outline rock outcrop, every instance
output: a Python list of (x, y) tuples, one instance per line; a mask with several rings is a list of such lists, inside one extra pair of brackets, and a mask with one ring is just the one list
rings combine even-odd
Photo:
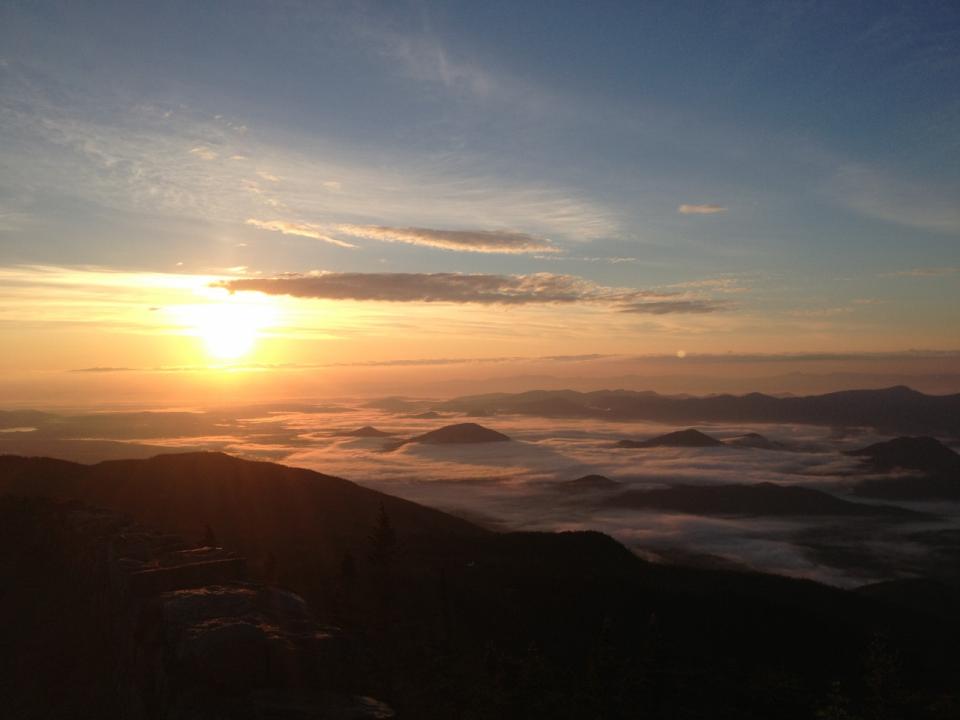
[(64, 588), (76, 577), (84, 579), (82, 592), (74, 590), (94, 611), (82, 621), (93, 626), (93, 634), (104, 637), (113, 657), (109, 662), (120, 717), (138, 720), (204, 720), (218, 718), (333, 718), (363, 720), (394, 717), (388, 706), (363, 696), (351, 659), (350, 646), (338, 629), (317, 624), (303, 598), (280, 588), (250, 580), (245, 559), (223, 548), (194, 545), (177, 536), (153, 532), (116, 513), (73, 502), (65, 503), (47, 499), (6, 497), (0, 500), (0, 518), (28, 529), (60, 557)]

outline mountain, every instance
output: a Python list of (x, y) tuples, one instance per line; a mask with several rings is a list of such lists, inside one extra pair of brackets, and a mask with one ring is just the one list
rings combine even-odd
[(425, 543), (456, 536), (471, 536), (485, 532), (476, 526), (445, 513), (369, 489), (339, 478), (304, 469), (240, 459), (220, 453), (188, 453), (157, 456), (146, 460), (119, 460), (86, 465), (42, 458), (0, 456), (0, 494), (39, 495), (84, 501), (132, 515), (138, 520), (189, 537), (197, 537), (209, 524), (221, 539), (251, 557), (270, 551), (284, 562), (300, 563), (304, 545), (310, 548), (311, 563), (335, 569), (345, 551), (364, 546), (382, 505), (398, 532), (414, 541), (422, 535)]
[(931, 516), (897, 507), (850, 502), (815, 489), (778, 485), (770, 483), (702, 486), (683, 485), (645, 490), (629, 490), (604, 500), (603, 504), (607, 507), (666, 510), (701, 515), (736, 516), (844, 516), (879, 517), (904, 520), (922, 520)]
[[(196, 538), (208, 523), (220, 542), (248, 559), (252, 575), (270, 570), (282, 587), (303, 595), (320, 624), (340, 626), (356, 646), (350, 661), (370, 683), (361, 689), (394, 707), (398, 717), (438, 720), (454, 717), (505, 718), (758, 717), (806, 720), (834, 701), (830, 689), (841, 682), (855, 708), (868, 707), (874, 688), (893, 683), (904, 690), (890, 700), (888, 717), (948, 717), (960, 667), (957, 614), (935, 618), (817, 583), (755, 573), (686, 568), (645, 562), (611, 538), (596, 532), (494, 533), (442, 513), (315, 472), (208, 452), (85, 465), (41, 458), (0, 457), (0, 492), (75, 499), (124, 512), (158, 529), (157, 543), (173, 532)], [(15, 589), (0, 594), (0, 646), (28, 649), (30, 656), (0, 654), (0, 697), (20, 682), (41, 689), (68, 685), (76, 699), (92, 686), (114, 688), (117, 680), (62, 650), (76, 647), (97, 658), (96, 634), (87, 625), (87, 607), (103, 610), (105, 577), (64, 572), (58, 560), (69, 538), (26, 519), (20, 526), (0, 522), (0, 586)], [(297, 650), (277, 639), (270, 647), (270, 668), (281, 673)], [(94, 513), (68, 502), (84, 527), (95, 533)], [(128, 532), (122, 550), (137, 553), (145, 538)], [(204, 717), (187, 708), (172, 708), (168, 717)], [(337, 678), (341, 668), (333, 660), (318, 669)], [(294, 706), (274, 718), (308, 717)], [(69, 715), (48, 713), (28, 717), (85, 717), (83, 708)], [(147, 643), (162, 645), (163, 633), (146, 636)], [(925, 711), (936, 704), (949, 709), (938, 716)], [(231, 661), (230, 645), (220, 645), (225, 663)], [(902, 672), (886, 661), (902, 657)], [(147, 612), (144, 629), (157, 630)], [(259, 717), (252, 709), (234, 717)], [(864, 657), (879, 658), (864, 669)], [(5, 642), (14, 633), (23, 643)], [(104, 719), (131, 716), (105, 713)]]
[(928, 473), (960, 473), (960, 455), (932, 437), (899, 437), (894, 439), (874, 444), (860, 449), (846, 452), (848, 455), (864, 458), (866, 464), (875, 470), (888, 471), (899, 468), (922, 471)]
[(371, 426), (363, 426), (363, 427), (350, 431), (344, 431), (334, 434), (339, 437), (377, 438), (389, 437), (393, 434), (385, 432)]
[(461, 444), (499, 442), (508, 441), (512, 439), (503, 434), (475, 423), (461, 423), (443, 427), (412, 438), (405, 442), (412, 443), (439, 444)]
[(795, 397), (777, 397), (756, 393), (737, 396), (728, 394), (699, 397), (662, 396), (648, 391), (608, 390), (588, 392), (542, 390), (513, 394), (501, 393), (460, 397), (438, 404), (437, 409), (466, 413), (521, 414), (548, 417), (587, 417), (621, 421), (644, 420), (676, 424), (712, 422), (767, 423), (795, 423), (834, 426), (867, 426), (891, 434), (922, 434), (960, 436), (960, 395), (927, 395), (902, 386), (876, 390), (851, 390), (818, 395)]
[(695, 429), (689, 429), (681, 431), (671, 432), (645, 441), (623, 440), (616, 443), (616, 447), (625, 448), (677, 447), (710, 447), (723, 446), (722, 442)]
[[(932, 437), (900, 437), (846, 453), (852, 456), (862, 458), (864, 469), (871, 472), (885, 472), (892, 473), (890, 477), (869, 478), (855, 485), (854, 494), (861, 496), (887, 499), (910, 500), (945, 499), (960, 500), (960, 455)], [(910, 475), (898, 474), (902, 470), (912, 471)]]

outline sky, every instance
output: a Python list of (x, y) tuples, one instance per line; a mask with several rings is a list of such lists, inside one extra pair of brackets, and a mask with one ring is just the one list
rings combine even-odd
[(76, 390), (133, 398), (148, 385), (190, 390), (229, 368), (233, 378), (215, 380), (226, 394), (248, 386), (285, 395), (355, 389), (375, 377), (413, 385), (500, 375), (616, 377), (697, 374), (843, 373), (844, 383), (892, 374), (952, 376), (960, 391), (960, 7), (951, 2), (483, 2), (0, 2), (0, 388), (19, 403)]

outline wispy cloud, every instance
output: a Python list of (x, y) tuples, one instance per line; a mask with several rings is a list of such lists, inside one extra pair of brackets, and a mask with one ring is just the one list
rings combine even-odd
[(250, 217), (245, 223), (262, 230), (270, 230), (288, 235), (298, 235), (349, 248), (357, 246), (333, 236), (337, 234), (383, 242), (397, 243), (464, 252), (489, 253), (501, 253), (515, 255), (526, 253), (553, 253), (559, 251), (546, 240), (524, 233), (501, 230), (438, 230), (430, 228), (412, 228), (388, 227), (381, 225), (318, 225), (311, 223), (300, 223), (283, 220), (259, 220)]
[(621, 312), (660, 315), (678, 313), (704, 314), (730, 309), (729, 304), (679, 293), (650, 290), (604, 287), (575, 276), (546, 273), (514, 275), (441, 273), (324, 273), (268, 278), (249, 278), (222, 280), (213, 285), (232, 291), (253, 291), (267, 294), (331, 300), (398, 302), (435, 302), (502, 305), (597, 303), (603, 304)]
[(513, 254), (559, 252), (547, 240), (525, 233), (497, 230), (450, 230), (425, 228), (343, 224), (323, 225), (276, 220), (267, 221), (251, 218), (246, 220), (246, 224), (261, 229), (316, 239), (346, 248), (357, 247), (351, 243), (338, 239), (334, 235), (342, 235), (385, 242), (415, 245), (446, 250), (467, 252)]
[(548, 241), (525, 233), (493, 230), (489, 231), (471, 230), (471, 231), (418, 228), (404, 228), (377, 226), (340, 225), (336, 228), (341, 232), (356, 237), (381, 241), (411, 244), (449, 250), (486, 253), (502, 253), (513, 254), (554, 252), (558, 251)]
[(664, 287), (675, 288), (705, 290), (718, 293), (729, 294), (733, 294), (749, 292), (750, 288), (744, 285), (742, 279), (731, 277), (723, 277), (721, 278), (712, 278), (679, 282), (670, 284)]
[(958, 187), (937, 186), (907, 178), (896, 177), (884, 171), (871, 167), (851, 164), (843, 167), (837, 172), (828, 186), (828, 191), (843, 205), (866, 216), (909, 227), (938, 232), (949, 233), (960, 233), (960, 206), (957, 202)]
[(960, 267), (929, 267), (925, 268), (914, 268), (906, 270), (890, 272), (881, 274), (880, 277), (911, 277), (915, 278), (938, 277), (946, 276), (960, 273)]
[(265, 221), (252, 218), (246, 220), (246, 224), (263, 230), (278, 232), (282, 234), (300, 236), (315, 239), (341, 247), (348, 248), (355, 248), (356, 246), (347, 242), (332, 237), (320, 226), (307, 223), (297, 223), (279, 220)]
[[(55, 99), (46, 84), (39, 81), (23, 92), (16, 103), (0, 101), (0, 130), (9, 143), (8, 163), (17, 170), (8, 182), (124, 211), (134, 210), (213, 222), (243, 222), (248, 218), (327, 226), (342, 224), (360, 227), (505, 229), (537, 239), (586, 240), (619, 235), (618, 213), (573, 189), (534, 180), (519, 182), (505, 179), (483, 159), (466, 153), (430, 155), (394, 148), (372, 150), (318, 135), (272, 141), (268, 128), (253, 133), (240, 121), (179, 106), (149, 105), (94, 108), (92, 99), (63, 89)], [(283, 207), (285, 218), (263, 217)]]
[(688, 215), (712, 215), (726, 212), (728, 208), (714, 204), (680, 204), (677, 209), (677, 213)]
[(207, 147), (199, 146), (191, 149), (189, 153), (198, 157), (204, 160), (214, 160), (218, 158), (218, 153)]
[(644, 314), (662, 315), (667, 314), (704, 314), (718, 312), (733, 309), (729, 303), (714, 300), (696, 299), (680, 299), (676, 300), (646, 300), (629, 303), (620, 308), (621, 312)]

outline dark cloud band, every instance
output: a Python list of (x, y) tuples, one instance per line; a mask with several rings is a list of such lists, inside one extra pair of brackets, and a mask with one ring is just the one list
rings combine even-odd
[(596, 303), (608, 305), (622, 312), (652, 314), (689, 313), (704, 314), (726, 309), (727, 305), (713, 301), (686, 297), (681, 294), (642, 290), (626, 290), (599, 286), (576, 276), (545, 273), (517, 275), (439, 273), (320, 273), (269, 278), (250, 278), (225, 280), (214, 284), (232, 292), (253, 291), (274, 295), (333, 300), (397, 302), (435, 302), (503, 305)]

